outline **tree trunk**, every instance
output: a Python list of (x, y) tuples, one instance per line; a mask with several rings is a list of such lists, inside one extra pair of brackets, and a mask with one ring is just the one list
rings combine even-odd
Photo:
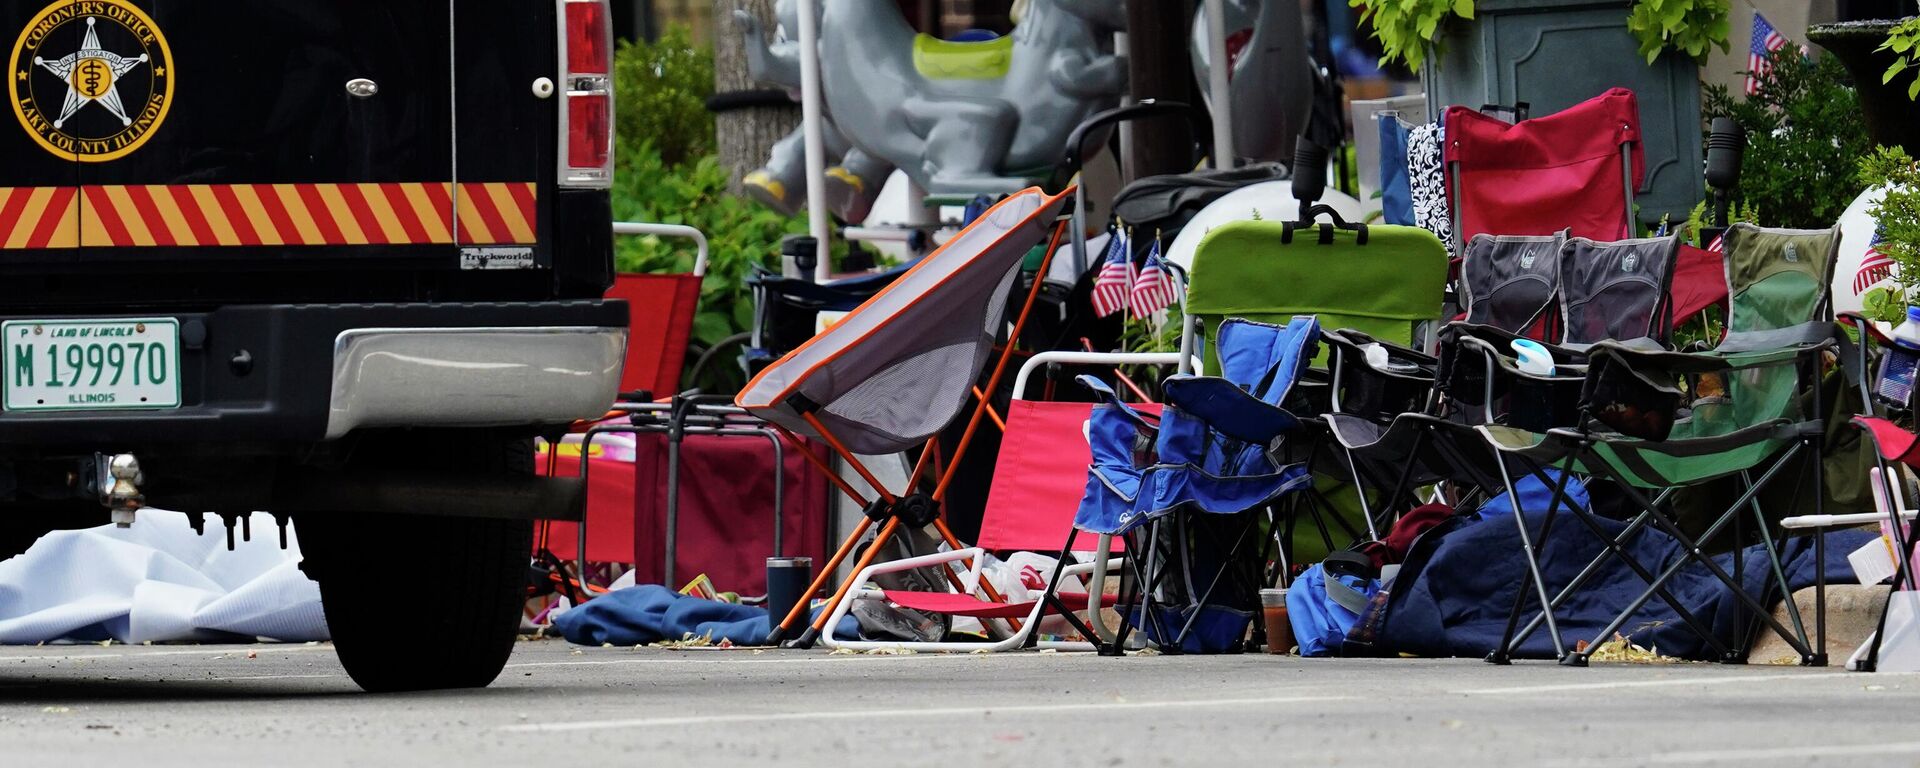
[[(1188, 51), (1188, 35), (1193, 19), (1193, 3), (1187, 0), (1163, 0), (1155, 2), (1127, 2), (1128, 40), (1128, 71), (1131, 96), (1136, 102), (1150, 98), (1184, 102), (1202, 108)], [(1195, 139), (1185, 120), (1155, 119), (1132, 123), (1132, 144), (1127, 154), (1127, 180), (1192, 170), (1192, 147)]]
[[(730, 191), (741, 193), (740, 181), (743, 175), (765, 164), (772, 145), (795, 128), (799, 122), (800, 110), (797, 104), (782, 106), (751, 106), (719, 112), (715, 116), (717, 151), (722, 165), (730, 170)], [(777, 24), (773, 16), (773, 0), (716, 0), (714, 26), (715, 94), (769, 89), (777, 86), (754, 81), (749, 77), (743, 40), (733, 21), (732, 12), (741, 7), (758, 17), (770, 37)]]

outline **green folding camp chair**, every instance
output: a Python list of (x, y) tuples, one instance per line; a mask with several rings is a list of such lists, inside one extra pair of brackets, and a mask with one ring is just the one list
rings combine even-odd
[[(1604, 342), (1592, 346), (1580, 404), (1583, 426), (1536, 433), (1500, 424), (1479, 428), (1504, 458), (1501, 468), (1513, 493), (1509, 461), (1530, 473), (1550, 466), (1614, 483), (1639, 512), (1616, 538), (1603, 532), (1589, 512), (1561, 498), (1552, 509), (1567, 508), (1607, 543), (1607, 549), (1551, 600), (1536, 568), (1530, 596), (1523, 590), (1510, 617), (1505, 638), (1488, 659), (1500, 664), (1545, 619), (1562, 663), (1579, 667), (1650, 599), (1659, 596), (1725, 660), (1744, 659), (1746, 638), (1721, 639), (1668, 594), (1665, 585), (1688, 563), (1697, 563), (1732, 590), (1739, 602), (1789, 643), (1807, 665), (1824, 665), (1824, 648), (1811, 648), (1797, 609), (1786, 600), (1792, 631), (1771, 616), (1763, 598), (1742, 588), (1741, 580), (1704, 555), (1699, 542), (1710, 540), (1749, 512), (1766, 546), (1773, 589), (1787, 590), (1781, 555), (1756, 496), (1796, 458), (1804, 459), (1815, 489), (1823, 487), (1819, 445), (1824, 431), (1820, 383), (1824, 354), (1835, 346), (1835, 327), (1829, 303), (1829, 280), (1840, 240), (1840, 231), (1767, 229), (1741, 223), (1727, 232), (1725, 256), (1730, 298), (1726, 337), (1710, 352), (1669, 352), (1643, 344)], [(1551, 614), (1610, 558), (1618, 556), (1649, 585), (1583, 649), (1569, 653), (1551, 622)], [(1684, 532), (1677, 511), (1666, 503), (1673, 489), (1737, 477), (1745, 489), (1695, 537)], [(1655, 574), (1630, 556), (1622, 544), (1649, 525), (1675, 538), (1687, 552)], [(1542, 613), (1516, 635), (1517, 621), (1529, 596), (1543, 605)], [(1813, 514), (1821, 514), (1821, 493), (1815, 493)], [(1550, 511), (1542, 528), (1553, 525)]]

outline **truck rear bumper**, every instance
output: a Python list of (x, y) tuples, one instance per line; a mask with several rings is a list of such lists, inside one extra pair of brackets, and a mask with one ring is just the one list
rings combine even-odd
[(535, 423), (562, 423), (603, 414), (616, 397), (627, 334), (626, 329), (591, 326), (552, 326), (544, 327), (394, 328), (355, 328), (338, 334), (332, 358), (332, 385), (325, 437), (332, 440), (364, 427), (427, 426), (496, 426)]
[[(341, 437), (356, 429), (399, 426), (476, 427), (553, 425), (600, 415), (616, 396), (628, 326), (626, 304), (617, 300), (519, 303), (300, 305), (229, 306), (203, 313), (166, 313), (181, 320), (182, 405), (178, 409), (104, 412), (0, 412), (0, 452), (9, 444), (44, 449), (65, 445), (103, 447), (196, 442), (313, 442)], [(110, 317), (114, 313), (84, 313), (78, 317)]]

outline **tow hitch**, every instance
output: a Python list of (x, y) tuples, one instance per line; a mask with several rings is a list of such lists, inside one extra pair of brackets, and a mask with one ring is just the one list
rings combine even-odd
[(85, 475), (92, 478), (91, 489), (95, 491), (100, 502), (110, 510), (112, 522), (119, 528), (129, 528), (134, 522), (137, 511), (145, 506), (145, 498), (140, 486), (145, 482), (137, 458), (131, 453), (110, 455), (95, 454), (91, 461), (92, 467)]

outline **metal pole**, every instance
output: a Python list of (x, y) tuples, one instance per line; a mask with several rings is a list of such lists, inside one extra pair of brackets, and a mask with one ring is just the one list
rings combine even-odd
[(802, 120), (805, 155), (809, 232), (817, 244), (819, 256), (815, 270), (815, 282), (826, 282), (832, 273), (829, 245), (832, 233), (825, 201), (825, 152), (823, 136), (823, 113), (819, 51), (819, 18), (816, 10), (820, 0), (797, 0), (799, 20)]
[(1216, 169), (1230, 169), (1234, 167), (1236, 155), (1233, 139), (1231, 95), (1229, 85), (1230, 70), (1226, 48), (1226, 25), (1224, 15), (1224, 0), (1205, 0), (1205, 11), (1207, 19), (1208, 55), (1208, 88), (1213, 120), (1213, 164)]

